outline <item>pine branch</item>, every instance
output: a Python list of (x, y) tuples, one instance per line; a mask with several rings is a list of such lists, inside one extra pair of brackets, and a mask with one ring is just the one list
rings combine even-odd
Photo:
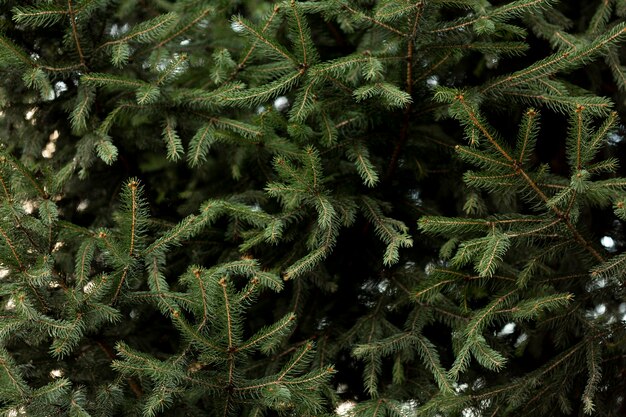
[(299, 123), (303, 123), (309, 115), (314, 109), (313, 104), (315, 100), (315, 93), (313, 89), (318, 84), (314, 81), (312, 81), (305, 88), (303, 87), (297, 97), (289, 111), (290, 119), (295, 122)]
[(211, 146), (216, 140), (214, 128), (212, 123), (206, 123), (198, 130), (189, 143), (189, 151), (187, 154), (188, 163), (192, 168), (197, 166), (202, 162), (206, 161), (207, 154)]
[(172, 12), (172, 13), (163, 14), (155, 18), (141, 23), (135, 26), (128, 34), (117, 39), (105, 42), (96, 48), (96, 51), (100, 50), (104, 48), (119, 44), (126, 43), (130, 41), (136, 41), (140, 43), (149, 43), (159, 39), (158, 38), (168, 31), (173, 24), (178, 21), (178, 15)]
[(509, 247), (509, 237), (505, 234), (494, 232), (489, 237), (482, 256), (480, 260), (476, 265), (476, 269), (480, 277), (490, 277), (494, 274), (496, 269)]
[(346, 151), (348, 158), (354, 161), (357, 170), (362, 179), (364, 184), (369, 187), (374, 187), (377, 183), (379, 179), (378, 175), (371, 161), (368, 149), (359, 141), (354, 143), (353, 147), (348, 147)]
[(70, 119), (73, 133), (81, 133), (85, 131), (87, 127), (87, 120), (92, 105), (93, 105), (95, 98), (95, 90), (88, 88), (80, 88), (76, 100), (76, 104), (70, 114)]
[(173, 245), (180, 245), (181, 241), (190, 237), (196, 234), (198, 230), (212, 218), (217, 216), (221, 211), (218, 204), (213, 205), (207, 204), (202, 214), (203, 215), (190, 215), (185, 218), (179, 223), (155, 241), (144, 250), (143, 255), (150, 254), (158, 250), (165, 250)]
[(573, 69), (581, 65), (588, 60), (593, 58), (606, 46), (617, 41), (626, 31), (624, 23), (616, 26), (603, 36), (597, 38), (587, 46), (581, 49), (574, 46), (570, 50), (550, 56), (525, 69), (512, 74), (490, 83), (480, 91), (486, 93), (497, 88), (504, 89), (514, 87), (520, 84), (529, 82), (538, 78), (545, 77), (559, 71)]
[(210, 13), (214, 13), (215, 9), (212, 5), (201, 10), (199, 14), (193, 18), (190, 22), (177, 31), (172, 34), (155, 45), (152, 49), (158, 49), (163, 47), (174, 39), (187, 32), (206, 17)]
[(478, 24), (479, 22), (492, 19), (498, 21), (518, 16), (531, 10), (540, 8), (551, 3), (554, 0), (518, 0), (494, 9), (488, 14), (472, 19), (462, 19), (465, 20), (458, 23), (433, 30), (431, 33), (441, 33), (450, 31), (459, 30), (468, 26)]
[(399, 4), (395, 2), (382, 2), (376, 9), (374, 17), (380, 21), (393, 22), (405, 18), (411, 12), (415, 12), (419, 8), (423, 6), (423, 1), (418, 1), (414, 3), (408, 2), (400, 2)]
[(17, 65), (21, 64), (27, 68), (35, 66), (34, 65), (28, 55), (20, 48), (11, 41), (1, 34), (0, 35), (0, 57), (9, 62), (13, 62)]
[[(231, 82), (241, 70), (246, 67), (246, 65), (257, 45), (253, 43), (249, 48), (245, 55), (237, 65), (230, 77)], [(270, 15), (267, 19), (262, 29), (261, 27), (260, 34), (262, 35), (266, 32), (276, 16), (277, 16), (280, 9), (280, 5), (275, 5)]]
[(587, 109), (597, 115), (603, 116), (607, 114), (613, 106), (611, 102), (605, 98), (601, 97), (575, 97), (557, 96), (534, 91), (524, 91), (508, 91), (506, 96), (519, 97), (521, 102), (528, 103), (532, 105), (544, 105), (555, 111), (563, 113), (569, 113), (583, 103)]
[(253, 336), (244, 344), (237, 349), (240, 351), (247, 350), (260, 344), (259, 348), (262, 353), (269, 354), (273, 352), (277, 347), (281, 340), (279, 337), (284, 335), (289, 331), (294, 324), (296, 317), (294, 313), (288, 313), (287, 315), (275, 323), (271, 326), (262, 329)]
[(298, 45), (297, 48), (302, 57), (302, 62), (299, 64), (304, 68), (308, 68), (310, 65), (308, 54), (310, 53), (308, 49), (312, 49), (313, 45), (309, 28), (298, 10), (295, 0), (291, 0), (289, 4), (292, 12), (297, 30)]
[(50, 352), (52, 356), (60, 359), (69, 354), (74, 347), (79, 343), (84, 331), (84, 323), (82, 313), (77, 313), (73, 322), (61, 333), (55, 336), (54, 340), (50, 347)]
[(129, 254), (132, 258), (135, 250), (135, 242), (137, 231), (137, 214), (138, 208), (137, 193), (137, 189), (138, 185), (136, 181), (132, 181), (127, 184), (131, 191), (131, 218), (130, 235)]
[(0, 366), (4, 372), (3, 372), (8, 378), (11, 384), (12, 388), (16, 390), (19, 396), (23, 398), (27, 397), (31, 391), (26, 383), (23, 379), (13, 359), (9, 353), (4, 348), (0, 348)]
[(27, 168), (18, 160), (11, 156), (3, 152), (0, 156), (0, 164), (8, 163), (8, 165), (11, 165), (14, 169), (18, 171), (21, 176), (27, 180), (27, 181), (32, 187), (39, 195), (44, 200), (50, 197), (48, 193), (44, 190), (31, 174)]
[(121, 293), (122, 288), (126, 281), (126, 279), (128, 275), (130, 267), (126, 266), (120, 271), (115, 275), (118, 275), (119, 273), (120, 277), (118, 283), (116, 287), (110, 303), (113, 304), (117, 303), (118, 298)]
[[(463, 94), (458, 94), (453, 98), (459, 102), (473, 125), (481, 131), (498, 153), (500, 153), (506, 160), (510, 162), (514, 172), (522, 178), (530, 187), (545, 203), (549, 203), (549, 199), (536, 183), (526, 172), (495, 139), (492, 135), (477, 117), (465, 100)], [(562, 219), (572, 234), (575, 240), (597, 260), (601, 262), (604, 260), (602, 256), (580, 233), (572, 223), (567, 215), (560, 209), (556, 206), (547, 204), (550, 208), (558, 217)]]
[(479, 334), (475, 343), (471, 347), (472, 353), (479, 363), (482, 366), (490, 370), (499, 371), (504, 366), (507, 360), (500, 353), (488, 346), (483, 336)]
[(530, 109), (525, 113), (525, 117), (522, 123), (522, 127), (519, 132), (517, 148), (520, 149), (518, 158), (516, 159), (522, 164), (526, 164), (528, 160), (526, 153), (528, 149), (529, 152), (533, 150), (538, 130), (538, 123), (537, 122), (538, 114), (534, 109)]
[(162, 134), (167, 150), (167, 158), (173, 161), (180, 159), (184, 151), (181, 139), (176, 131), (177, 122), (175, 118), (171, 116), (167, 116), (165, 120)]
[(167, 83), (171, 83), (176, 77), (178, 73), (185, 69), (183, 65), (189, 60), (187, 54), (181, 54), (174, 58), (166, 68), (161, 71), (159, 76), (154, 82), (155, 86), (160, 86)]
[[(207, 289), (205, 287), (202, 277), (202, 270), (198, 268), (193, 268), (191, 271), (191, 275), (188, 274), (187, 276), (191, 276), (195, 278), (194, 283), (197, 284), (199, 294), (201, 299), (202, 307), (202, 319), (196, 330), (197, 334), (201, 334), (203, 327), (208, 323), (209, 317), (209, 310)], [(153, 268), (156, 268), (156, 256), (155, 259)]]
[(14, 258), (17, 263), (19, 270), (25, 270), (24, 264), (22, 262), (20, 257), (17, 253), (16, 247), (12, 240), (8, 235), (6, 231), (1, 227), (0, 228), (0, 234), (8, 247), (9, 247)]
[(95, 250), (95, 241), (91, 239), (85, 239), (81, 244), (77, 253), (75, 264), (75, 271), (76, 283), (77, 287), (81, 287), (85, 285), (88, 279), (89, 274), (91, 269), (91, 264)]
[(250, 34), (260, 44), (265, 46), (267, 50), (273, 52), (276, 56), (281, 57), (294, 64), (294, 67), (297, 67), (297, 61), (290, 53), (277, 43), (263, 35), (264, 30), (260, 30), (256, 28), (249, 22), (241, 16), (233, 17), (233, 25), (240, 27), (244, 30), (244, 33)]
[(301, 70), (286, 75), (277, 80), (263, 86), (250, 88), (243, 91), (237, 91), (230, 94), (225, 94), (221, 95), (220, 99), (229, 104), (248, 107), (262, 104), (266, 101), (277, 95), (283, 94), (295, 86), (303, 75), (305, 71)]
[(351, 7), (347, 3), (343, 3), (342, 8), (350, 12), (355, 15), (355, 17), (363, 19), (373, 24), (381, 27), (391, 32), (403, 37), (407, 36), (405, 33), (391, 26), (376, 19), (366, 15), (366, 14)]
[(83, 82), (97, 86), (106, 87), (128, 87), (139, 88), (143, 87), (147, 85), (147, 83), (129, 78), (107, 74), (95, 73), (90, 73), (82, 76), (81, 79)]
[(234, 358), (234, 354), (237, 349), (234, 345), (233, 332), (233, 325), (231, 313), (231, 307), (227, 290), (226, 278), (222, 278), (219, 282), (219, 284), (222, 288), (222, 294), (224, 302), (225, 316), (227, 321), (226, 326), (227, 341), (228, 365), (228, 387), (234, 387), (234, 367), (235, 363)]
[(594, 412), (595, 406), (593, 402), (593, 398), (598, 385), (601, 380), (601, 372), (600, 363), (602, 359), (600, 354), (601, 349), (592, 342), (587, 344), (587, 353), (586, 357), (587, 361), (587, 366), (589, 377), (582, 398), (584, 406), (584, 412), (587, 414), (591, 414)]
[(365, 207), (364, 214), (368, 220), (373, 223), (377, 233), (383, 242), (387, 244), (387, 248), (383, 259), (386, 265), (390, 265), (397, 262), (399, 255), (398, 251), (402, 247), (411, 247), (413, 242), (407, 232), (407, 227), (402, 223), (388, 218), (384, 216), (375, 202), (367, 197), (363, 197), (362, 201)]
[(337, 230), (332, 227), (326, 229), (318, 244), (318, 248), (310, 252), (302, 258), (291, 265), (286, 269), (283, 275), (283, 280), (290, 280), (310, 271), (318, 264), (328, 256), (336, 241)]
[(439, 355), (437, 353), (433, 344), (429, 340), (419, 335), (416, 339), (419, 347), (418, 352), (422, 358), (426, 366), (433, 374), (436, 382), (443, 393), (449, 394), (454, 392), (452, 385), (448, 378), (448, 376), (440, 363)]
[(13, 19), (16, 23), (34, 27), (48, 27), (61, 22), (71, 11), (57, 6), (49, 5), (38, 5), (37, 7), (27, 6), (19, 6), (15, 7), (11, 10), (13, 14)]

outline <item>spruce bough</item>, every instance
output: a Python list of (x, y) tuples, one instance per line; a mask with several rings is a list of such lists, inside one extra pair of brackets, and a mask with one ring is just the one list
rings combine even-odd
[(0, 412), (7, 416), (333, 416), (337, 407), (352, 416), (450, 416), (623, 415), (626, 365), (624, 222), (626, 218), (626, 181), (621, 162), (625, 83), (622, 51), (626, 28), (626, 1), (614, 0), (594, 2), (445, 0), (340, 0), (275, 2), (186, 0), (0, 0), (0, 267)]

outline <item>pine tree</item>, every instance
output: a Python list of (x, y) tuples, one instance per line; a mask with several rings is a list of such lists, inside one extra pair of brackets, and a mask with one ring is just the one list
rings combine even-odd
[(626, 76), (624, 65), (626, 1), (484, 0), (336, 0), (267, 2), (212, 0), (0, 0), (0, 277), (0, 412), (5, 416), (331, 416), (340, 404), (349, 416), (450, 416), (623, 415), (626, 411), (626, 237), (626, 180), (623, 167)]

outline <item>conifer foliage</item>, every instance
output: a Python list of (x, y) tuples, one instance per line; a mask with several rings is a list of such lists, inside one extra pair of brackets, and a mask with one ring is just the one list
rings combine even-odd
[(530, 0), (321, 0), (317, 1), (135, 0), (0, 0), (0, 374), (0, 413), (5, 416), (332, 416), (449, 416), (624, 415), (626, 411), (626, 236), (626, 180), (623, 169), (626, 74), (622, 45), (626, 37), (625, 0), (582, 1)]

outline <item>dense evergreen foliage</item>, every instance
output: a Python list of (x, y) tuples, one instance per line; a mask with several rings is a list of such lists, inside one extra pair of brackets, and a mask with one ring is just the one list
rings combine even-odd
[(0, 375), (0, 412), (5, 416), (329, 416), (339, 412), (353, 416), (497, 416), (626, 415), (626, 255), (623, 225), (626, 221), (623, 128), (619, 120), (626, 120), (626, 75), (622, 42), (626, 37), (626, 1), (484, 0), (336, 0), (265, 2), (245, 0), (0, 0)]

